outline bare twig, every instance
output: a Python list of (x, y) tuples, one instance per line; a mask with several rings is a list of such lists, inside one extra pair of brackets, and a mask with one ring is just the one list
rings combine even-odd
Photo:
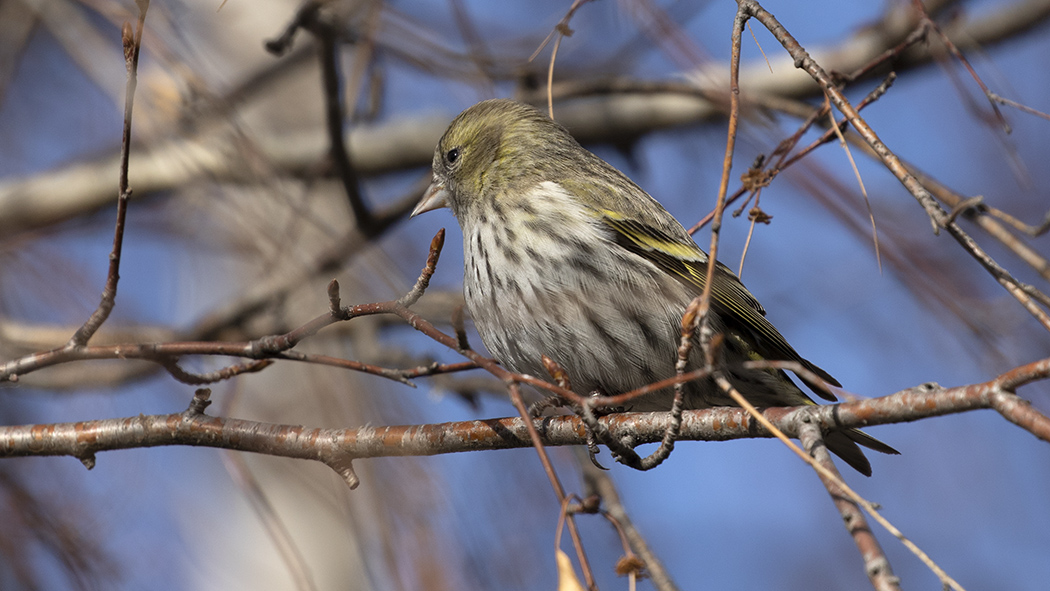
[(232, 365), (217, 371), (200, 374), (189, 372), (180, 367), (176, 358), (162, 358), (158, 361), (173, 378), (185, 384), (192, 385), (204, 385), (226, 380), (237, 375), (257, 372), (273, 364), (274, 360), (256, 360), (241, 364)]
[(841, 147), (845, 152), (850, 164), (866, 207), (872, 231), (872, 239), (878, 267), (881, 274), (882, 266), (881, 251), (878, 234), (877, 225), (868, 194), (861, 175), (843, 132), (842, 128), (835, 122), (834, 117), (829, 108), (828, 113), (831, 120), (830, 130), (834, 132), (839, 141)]
[(1050, 120), (1050, 114), (1038, 110), (1009, 99), (1007, 99), (993, 92), (986, 92), (986, 96), (991, 100), (998, 103), (1015, 108), (1025, 113), (1045, 119)]
[(67, 346), (74, 347), (85, 345), (109, 316), (115, 304), (118, 283), (128, 199), (131, 191), (128, 181), (132, 118), (135, 91), (137, 86), (137, 70), (146, 13), (148, 9), (148, 2), (140, 2), (137, 28), (133, 31), (130, 24), (125, 22), (122, 29), (122, 42), (127, 73), (118, 188), (117, 217), (112, 250), (109, 257), (109, 268), (100, 304), (87, 320), (74, 334), (70, 339)]
[(657, 591), (677, 591), (678, 588), (657, 555), (653, 552), (639, 530), (635, 527), (626, 510), (611, 477), (604, 471), (584, 464), (582, 468), (585, 484), (598, 495), (609, 517), (613, 520), (622, 536), (626, 538), (631, 548), (644, 562), (647, 573)]
[(818, 471), (818, 476), (828, 491), (841, 515), (845, 526), (853, 538), (863, 559), (865, 571), (877, 591), (899, 591), (899, 579), (894, 575), (889, 561), (870, 528), (858, 503), (842, 490), (839, 485), (842, 480), (825, 445), (820, 430), (813, 423), (803, 420), (799, 436), (800, 441), (808, 453), (835, 478), (828, 478), (823, 473)]
[(543, 41), (530, 57), (527, 61), (531, 63), (554, 37), (555, 43), (550, 60), (548, 68), (547, 81), (547, 92), (548, 114), (551, 119), (554, 119), (553, 104), (553, 79), (554, 67), (558, 51), (562, 38), (573, 35), (573, 30), (569, 27), (569, 23), (576, 12), (582, 5), (593, 0), (575, 0), (565, 15)]
[[(866, 511), (887, 530), (896, 537), (938, 577), (946, 589), (951, 588), (961, 591), (966, 591), (916, 545), (879, 513), (874, 505), (852, 490), (837, 473), (831, 471), (788, 439), (787, 435), (782, 431), (752, 405), (733, 387), (725, 376), (719, 374), (715, 376), (716, 383), (740, 406), (744, 409), (792, 451), (815, 470), (822, 479), (834, 484), (835, 488)], [(876, 553), (867, 539), (864, 544), (858, 544), (858, 548), (864, 553), (866, 567), (880, 567), (868, 570), (868, 576), (879, 591), (897, 589), (897, 582), (883, 554), (880, 559), (881, 549)], [(805, 423), (811, 419), (802, 415), (801, 423)], [(801, 412), (806, 413), (811, 408), (820, 408), (813, 406), (804, 408)], [(873, 563), (867, 563), (870, 553)]]
[(432, 239), (427, 260), (412, 289), (406, 294), (398, 300), (398, 304), (407, 307), (411, 307), (423, 294), (427, 288), (436, 268), (444, 242), (445, 230), (441, 228)]
[(954, 58), (959, 61), (978, 85), (989, 101), (996, 119), (1006, 133), (1011, 133), (1011, 128), (999, 108), (997, 102), (989, 89), (971, 65), (968, 60), (955, 44), (940, 28), (927, 13), (921, 0), (913, 0), (911, 4), (924, 21), (926, 28), (934, 32)]
[(550, 483), (563, 509), (563, 514), (583, 573), (586, 584), (589, 590), (597, 591), (597, 586), (587, 558), (574, 516), (564, 511), (568, 498), (546, 451), (543, 440), (535, 426), (521, 395), (519, 385), (511, 378), (507, 383), (511, 401), (517, 410), (520, 418), (525, 426), (532, 446), (536, 451)]
[(893, 173), (924, 209), (929, 217), (934, 232), (938, 234), (942, 227), (974, 258), (1050, 332), (1050, 317), (1032, 302), (1032, 289), (1019, 281), (997, 263), (970, 237), (955, 223), (948, 220), (948, 215), (930, 193), (908, 169), (895, 153), (886, 146), (835, 84), (825, 70), (809, 55), (786, 29), (772, 15), (753, 0), (738, 0), (738, 7), (744, 8), (767, 28), (795, 60), (795, 65), (809, 74), (825, 91), (832, 102), (843, 114), (889, 170)]

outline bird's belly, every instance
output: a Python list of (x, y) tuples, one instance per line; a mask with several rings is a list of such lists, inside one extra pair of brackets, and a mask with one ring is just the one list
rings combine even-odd
[[(682, 314), (691, 297), (675, 280), (665, 280), (659, 275), (633, 280), (616, 271), (623, 264), (610, 255), (591, 252), (585, 260), (564, 253), (576, 251), (566, 248), (509, 254), (499, 246), (471, 236), (466, 237), (464, 291), (467, 308), (488, 351), (509, 370), (549, 379), (540, 359), (545, 355), (564, 367), (574, 390), (583, 394), (598, 390), (610, 394), (621, 393), (673, 375)], [(523, 265), (513, 259), (525, 256), (533, 258)]]

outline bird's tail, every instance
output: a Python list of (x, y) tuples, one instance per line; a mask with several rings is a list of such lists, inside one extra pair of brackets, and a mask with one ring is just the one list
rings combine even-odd
[(840, 430), (826, 432), (824, 439), (827, 448), (856, 470), (866, 476), (871, 476), (872, 472), (869, 462), (858, 445), (859, 444), (873, 450), (888, 454), (899, 455), (900, 452), (881, 441), (857, 429)]

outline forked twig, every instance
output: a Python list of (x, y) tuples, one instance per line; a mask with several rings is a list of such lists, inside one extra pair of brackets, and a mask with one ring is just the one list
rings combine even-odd
[(562, 38), (573, 35), (573, 30), (569, 27), (569, 23), (576, 12), (582, 5), (593, 0), (574, 0), (566, 14), (552, 30), (528, 59), (527, 62), (531, 63), (554, 37), (555, 43), (548, 68), (547, 79), (547, 92), (548, 114), (550, 118), (554, 120), (553, 103), (553, 75), (555, 62)]

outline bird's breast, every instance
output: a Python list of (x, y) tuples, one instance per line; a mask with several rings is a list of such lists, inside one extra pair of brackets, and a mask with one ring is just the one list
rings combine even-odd
[(623, 392), (672, 374), (681, 315), (691, 297), (681, 284), (607, 240), (598, 225), (583, 215), (552, 215), (553, 209), (532, 208), (532, 215), (509, 216), (495, 210), (464, 224), (464, 292), (467, 308), (488, 351), (510, 370), (546, 378), (540, 359), (545, 354), (563, 366), (577, 391)]

